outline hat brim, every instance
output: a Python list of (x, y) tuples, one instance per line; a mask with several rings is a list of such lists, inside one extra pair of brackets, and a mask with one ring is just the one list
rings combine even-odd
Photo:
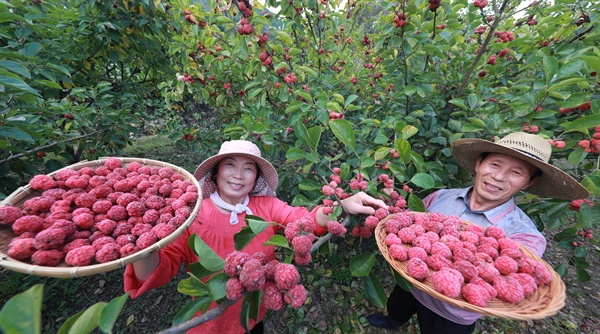
[(278, 174), (274, 167), (266, 160), (255, 155), (243, 153), (226, 153), (224, 154), (218, 154), (204, 160), (196, 169), (193, 175), (199, 181), (206, 177), (222, 159), (232, 156), (243, 156), (248, 158), (257, 163), (257, 165), (261, 172), (261, 176), (264, 180), (271, 191), (269, 192), (274, 194), (278, 184)]
[(451, 145), (452, 154), (457, 162), (471, 174), (475, 176), (475, 167), (477, 159), (485, 152), (503, 154), (515, 157), (525, 161), (538, 168), (542, 173), (537, 182), (525, 189), (523, 191), (543, 197), (571, 200), (587, 198), (590, 194), (579, 182), (569, 175), (558, 168), (514, 149), (503, 146), (490, 141), (479, 139), (460, 139), (453, 142)]

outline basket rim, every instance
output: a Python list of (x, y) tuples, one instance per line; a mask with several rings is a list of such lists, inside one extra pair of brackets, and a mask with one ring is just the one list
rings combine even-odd
[[(540, 287), (531, 295), (527, 297), (521, 302), (516, 304), (503, 301), (496, 297), (485, 307), (480, 307), (466, 302), (462, 297), (456, 298), (450, 298), (440, 293), (435, 290), (431, 281), (431, 274), (432, 270), (429, 268), (430, 274), (428, 278), (422, 282), (408, 275), (405, 263), (408, 261), (400, 261), (392, 258), (389, 252), (389, 248), (385, 243), (385, 238), (388, 234), (385, 230), (385, 224), (398, 214), (392, 214), (380, 221), (375, 230), (376, 241), (379, 249), (390, 267), (397, 272), (415, 287), (423, 291), (429, 295), (457, 307), (484, 315), (517, 320), (527, 320), (542, 319), (556, 314), (559, 310), (565, 306), (566, 291), (566, 287), (560, 276), (549, 264), (523, 245), (519, 243), (520, 250), (527, 256), (534, 260), (543, 264), (550, 271), (552, 280), (549, 286), (545, 285)], [(463, 227), (473, 223), (463, 219)], [(429, 214), (426, 212), (414, 212), (418, 213)]]
[[(191, 173), (181, 167), (162, 161), (151, 159), (127, 157), (102, 157), (97, 160), (89, 161), (84, 161), (70, 165), (50, 173), (46, 175), (52, 176), (63, 170), (71, 169), (78, 170), (85, 167), (95, 167), (102, 166), (107, 159), (112, 158), (116, 158), (120, 160), (125, 164), (133, 162), (138, 162), (144, 165), (160, 167), (169, 167), (189, 181), (198, 189), (199, 195), (190, 215), (185, 222), (169, 235), (146, 248), (122, 258), (104, 263), (73, 267), (69, 266), (61, 266), (55, 267), (35, 265), (14, 259), (10, 257), (3, 251), (8, 245), (0, 247), (0, 267), (26, 274), (46, 277), (61, 278), (73, 278), (87, 276), (111, 271), (122, 268), (131, 263), (135, 262), (148, 256), (153, 252), (157, 252), (175, 240), (187, 230), (195, 220), (198, 214), (202, 200), (200, 184)], [(7, 206), (18, 206), (18, 204), (29, 196), (39, 191), (34, 189), (28, 184), (17, 189), (5, 199), (0, 202), (0, 207)], [(0, 234), (8, 230), (13, 231), (8, 227), (0, 226)], [(64, 259), (60, 264), (64, 264)]]

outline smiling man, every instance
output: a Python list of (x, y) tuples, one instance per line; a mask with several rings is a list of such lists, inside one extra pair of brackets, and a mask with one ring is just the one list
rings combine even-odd
[[(473, 187), (457, 189), (444, 189), (433, 193), (423, 199), (427, 212), (439, 212), (447, 216), (454, 215), (471, 222), (485, 227), (496, 226), (503, 229), (507, 237), (519, 242), (541, 257), (546, 249), (546, 238), (539, 232), (531, 219), (519, 208), (515, 205), (514, 196), (522, 191), (540, 196), (571, 200), (585, 198), (590, 195), (585, 188), (566, 173), (548, 163), (552, 149), (547, 140), (537, 135), (519, 132), (508, 135), (496, 142), (477, 139), (463, 139), (455, 141), (451, 145), (453, 156), (461, 166), (475, 176)], [(396, 286), (388, 299), (387, 308), (389, 315), (373, 314), (367, 317), (373, 327), (396, 329), (405, 323), (416, 313), (418, 317), (419, 327), (422, 334), (469, 334), (474, 330), (476, 321), (482, 315), (455, 307), (431, 296), (418, 289), (414, 289), (410, 292)]]

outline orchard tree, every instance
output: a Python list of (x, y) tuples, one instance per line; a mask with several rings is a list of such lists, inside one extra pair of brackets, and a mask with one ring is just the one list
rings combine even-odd
[(144, 125), (144, 120), (151, 120), (159, 115), (161, 120), (167, 117), (157, 85), (157, 81), (174, 74), (168, 52), (170, 36), (178, 30), (178, 24), (173, 24), (168, 6), (142, 1), (106, 1), (92, 2), (75, 0), (71, 1), (13, 1), (0, 3), (0, 39), (2, 59), (0, 63), (0, 171), (0, 197), (5, 197), (37, 173), (52, 171), (71, 163), (119, 152)]

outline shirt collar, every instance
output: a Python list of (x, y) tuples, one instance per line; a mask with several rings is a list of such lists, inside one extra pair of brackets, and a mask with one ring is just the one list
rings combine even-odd
[(503, 217), (515, 207), (513, 196), (506, 202), (501, 205), (485, 211), (481, 211), (471, 210), (468, 201), (468, 194), (473, 190), (473, 186), (464, 189), (458, 196), (463, 199), (467, 211), (471, 212), (485, 215), (488, 220), (493, 224), (494, 224)]

